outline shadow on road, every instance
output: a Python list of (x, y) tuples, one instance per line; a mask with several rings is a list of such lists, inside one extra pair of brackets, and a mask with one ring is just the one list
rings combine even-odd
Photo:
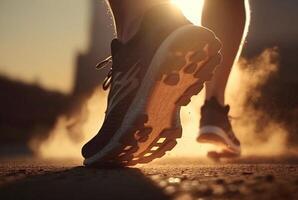
[(31, 200), (36, 199), (83, 199), (138, 199), (147, 200), (169, 199), (169, 197), (165, 195), (161, 189), (159, 188), (138, 169), (133, 168), (115, 169), (90, 169), (83, 167), (77, 167), (69, 169), (52, 172), (44, 172), (38, 175), (29, 176), (25, 178), (0, 186), (0, 199), (10, 200), (11, 199), (20, 199), (24, 200), (29, 199)]

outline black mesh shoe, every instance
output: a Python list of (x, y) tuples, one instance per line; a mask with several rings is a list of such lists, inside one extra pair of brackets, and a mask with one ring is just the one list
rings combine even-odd
[(222, 152), (210, 152), (208, 155), (211, 157), (235, 157), (240, 156), (241, 152), (240, 143), (236, 137), (233, 131), (228, 115), (230, 108), (229, 106), (221, 106), (214, 97), (209, 100), (205, 102), (201, 109), (201, 115), (199, 135), (197, 141), (201, 143), (205, 143), (214, 144), (222, 147)]
[(83, 147), (82, 153), (85, 158), (84, 164), (88, 166), (107, 164), (134, 165), (140, 163), (145, 163), (162, 156), (176, 145), (176, 139), (181, 137), (182, 130), (179, 117), (180, 107), (188, 104), (192, 96), (198, 93), (203, 87), (204, 82), (210, 79), (215, 68), (221, 60), (221, 56), (219, 52), (221, 45), (212, 32), (204, 28), (192, 25), (176, 7), (166, 4), (151, 9), (143, 18), (139, 31), (131, 40), (124, 44), (115, 39), (111, 43), (112, 53), (112, 68), (104, 84), (105, 89), (110, 86), (110, 92), (108, 98), (108, 104), (104, 123), (98, 134)]

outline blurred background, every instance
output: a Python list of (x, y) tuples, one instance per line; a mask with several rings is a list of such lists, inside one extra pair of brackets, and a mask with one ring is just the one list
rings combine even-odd
[[(109, 55), (110, 47), (110, 42), (115, 36), (112, 17), (104, 0), (0, 0), (0, 152), (0, 156), (26, 154), (52, 155), (48, 152), (66, 150), (72, 151), (62, 156), (75, 155), (79, 156), (80, 146), (98, 130), (104, 114), (105, 100), (105, 94), (99, 89), (100, 85), (107, 71), (95, 71), (94, 65)], [(274, 150), (278, 142), (282, 140), (284, 149), (295, 148), (298, 141), (298, 96), (297, 92), (298, 84), (298, 27), (296, 21), (298, 17), (298, 2), (291, 0), (250, 0), (251, 12), (251, 22), (248, 35), (240, 61), (233, 73), (230, 85), (243, 85), (232, 91), (242, 92), (245, 96), (237, 108), (241, 108), (240, 115), (247, 115), (235, 125), (239, 133), (241, 127), (253, 127), (243, 132), (239, 137), (250, 146), (254, 145), (253, 139), (248, 139), (247, 135), (260, 137), (264, 142), (270, 142), (271, 134), (282, 129), (282, 137), (276, 137), (268, 151)], [(199, 105), (194, 105), (187, 108), (183, 115), (184, 124), (195, 123), (194, 128), (186, 129), (190, 136), (183, 142), (187, 143), (195, 137), (198, 120)], [(258, 78), (256, 82), (243, 83), (239, 76), (246, 77), (248, 82), (253, 78)], [(228, 103), (237, 105), (231, 96)]]

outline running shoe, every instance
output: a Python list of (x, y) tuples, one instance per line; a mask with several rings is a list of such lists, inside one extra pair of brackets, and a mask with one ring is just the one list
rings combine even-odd
[(228, 114), (230, 109), (229, 105), (224, 106), (220, 105), (216, 98), (213, 97), (209, 100), (205, 101), (205, 102), (201, 109), (201, 115), (199, 135), (197, 139), (198, 143), (204, 143), (213, 144), (222, 147), (222, 152), (208, 152), (208, 156), (213, 158), (228, 157), (237, 157), (241, 155), (241, 149), (239, 140), (236, 137), (232, 128), (231, 122), (230, 122)]
[(211, 31), (202, 27), (195, 26), (186, 19), (179, 9), (169, 4), (165, 4), (154, 7), (144, 15), (139, 30), (131, 40), (124, 44), (115, 38), (111, 44), (112, 56), (102, 63), (112, 62), (112, 68), (103, 85), (105, 89), (110, 88), (104, 123), (96, 136), (89, 141), (82, 149), (82, 154), (85, 159), (83, 163), (87, 166), (97, 166), (113, 164), (126, 166), (149, 162), (156, 158), (160, 158), (177, 144), (177, 139), (181, 137), (182, 131), (180, 120), (180, 107), (188, 104), (192, 96), (198, 94), (206, 81), (211, 79), (214, 70), (221, 60), (220, 50), (221, 46), (219, 41)]

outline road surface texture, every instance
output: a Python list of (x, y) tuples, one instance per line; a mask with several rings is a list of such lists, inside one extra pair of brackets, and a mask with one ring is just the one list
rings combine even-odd
[(153, 200), (164, 199), (185, 200), (232, 199), (298, 199), (298, 164), (297, 159), (290, 159), (274, 161), (270, 160), (262, 159), (250, 161), (239, 161), (215, 163), (206, 162), (194, 159), (180, 159), (176, 158), (162, 161), (158, 161), (151, 164), (132, 168), (113, 168), (93, 169), (82, 167), (76, 162), (61, 162), (34, 160), (35, 159), (0, 160), (0, 200), (7, 200), (11, 199), (22, 200), (26, 200), (61, 199), (65, 200), (72, 199), (99, 199), (103, 200), (108, 199), (128, 199)]

